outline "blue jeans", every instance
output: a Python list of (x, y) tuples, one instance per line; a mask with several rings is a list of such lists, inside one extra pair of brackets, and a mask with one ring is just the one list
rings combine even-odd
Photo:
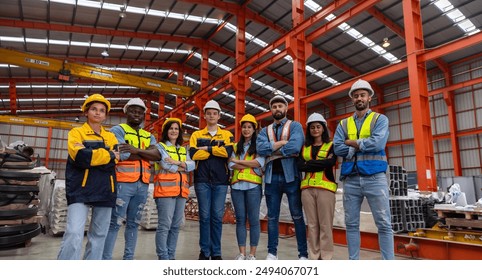
[(271, 184), (266, 184), (265, 189), (265, 194), (268, 213), (268, 253), (275, 255), (277, 255), (278, 240), (279, 234), (279, 221), (281, 200), (284, 193), (287, 195), (290, 213), (294, 223), (298, 249), (298, 257), (308, 257), (307, 247), (306, 226), (304, 220), (301, 201), (300, 181), (297, 177), (294, 182), (286, 183), (286, 182), (283, 174), (273, 174), (272, 177)]
[(137, 241), (138, 227), (142, 216), (142, 212), (147, 199), (148, 191), (148, 185), (140, 181), (132, 183), (118, 183), (116, 206), (112, 213), (109, 230), (106, 240), (102, 258), (108, 260), (112, 259), (112, 254), (120, 227), (126, 222), (126, 227), (124, 235), (125, 243), (125, 247), (123, 257), (124, 260), (132, 260), (134, 257), (135, 249)]
[(248, 190), (241, 190), (231, 189), (231, 196), (235, 212), (236, 220), (236, 235), (238, 243), (238, 246), (246, 246), (247, 229), (246, 224), (247, 220), (249, 221), (250, 229), (250, 246), (258, 246), (260, 235), (260, 221), (259, 217), (262, 192), (261, 184), (256, 187)]
[(394, 243), (389, 202), (389, 196), (387, 180), (385, 173), (380, 173), (370, 176), (349, 176), (344, 180), (343, 191), (343, 203), (345, 214), (346, 236), (350, 261), (359, 259), (360, 247), (360, 214), (361, 206), (365, 196), (369, 205), (376, 225), (378, 229), (378, 238), (382, 259), (387, 260), (394, 260)]
[(226, 185), (213, 185), (209, 183), (195, 183), (195, 191), (198, 203), (200, 230), (200, 234), (199, 243), (201, 251), (206, 257), (215, 256), (221, 256), (221, 246), (222, 226), (222, 222), (225, 210), (225, 203), (228, 186)]
[(177, 243), (180, 227), (183, 221), (186, 199), (182, 197), (167, 197), (163, 198), (156, 198), (155, 201), (157, 206), (158, 222), (155, 239), (156, 245), (156, 253), (159, 260), (174, 260), (176, 251)]
[[(61, 246), (57, 259), (62, 260), (81, 260), (82, 244), (84, 236), (85, 225), (89, 211), (91, 207), (83, 203), (73, 203), (68, 206), (66, 231), (63, 236), (63, 240)], [(83, 259), (90, 260), (98, 260), (102, 259), (102, 255), (105, 239), (107, 235), (112, 208), (110, 207), (92, 207), (92, 214), (91, 221), (87, 236), (87, 243)]]

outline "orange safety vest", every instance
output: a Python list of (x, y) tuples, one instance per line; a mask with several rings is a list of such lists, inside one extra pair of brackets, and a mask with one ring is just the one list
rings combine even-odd
[[(301, 189), (310, 188), (322, 188), (336, 193), (337, 188), (337, 184), (327, 179), (323, 170), (318, 172), (305, 172), (305, 175), (301, 183)], [(319, 151), (316, 157), (316, 160), (321, 160), (326, 159), (328, 153), (333, 143), (334, 142), (328, 142), (330, 143), (325, 143), (321, 146)], [(312, 146), (307, 147), (303, 146), (302, 156), (305, 161), (311, 160), (313, 159), (311, 153)]]
[[(150, 180), (151, 172), (151, 165), (149, 161), (143, 160), (126, 160), (124, 161), (120, 161), (116, 166), (116, 176), (118, 182), (124, 182), (131, 183), (140, 180), (145, 184), (149, 184)], [(119, 126), (124, 130), (125, 134), (124, 139), (127, 141), (125, 142), (137, 148), (143, 149), (147, 149), (150, 145), (151, 138), (151, 134), (143, 129), (135, 130), (127, 124), (120, 124)]]
[[(231, 179), (231, 185), (233, 185), (238, 182), (240, 181), (244, 181), (256, 184), (261, 184), (262, 182), (262, 177), (255, 172), (254, 173), (254, 168), (244, 168), (246, 169), (238, 170), (234, 170), (233, 175)], [(252, 160), (257, 156), (254, 154), (249, 156), (247, 152), (242, 160)], [(235, 155), (236, 159), (240, 159), (238, 155)], [(237, 149), (237, 144), (235, 144), (234, 148)]]
[[(169, 197), (173, 197), (182, 196), (183, 198), (187, 198), (189, 194), (189, 190), (188, 177), (186, 172), (180, 172), (172, 173), (165, 170), (161, 168), (159, 164), (156, 163), (155, 167), (154, 186), (153, 198)], [(187, 158), (186, 149), (185, 147), (181, 147), (177, 148), (175, 145), (168, 146), (164, 143), (160, 142), (160, 143), (164, 148), (172, 159), (184, 162)]]

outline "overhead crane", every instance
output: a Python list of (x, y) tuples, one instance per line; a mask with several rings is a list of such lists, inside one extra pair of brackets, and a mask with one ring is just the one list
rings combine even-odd
[(51, 58), (4, 48), (0, 48), (0, 62), (16, 65), (22, 67), (31, 68), (59, 73), (59, 80), (69, 81), (70, 75), (78, 77), (87, 78), (104, 82), (123, 85), (130, 86), (151, 91), (175, 94), (181, 96), (188, 97), (193, 95), (193, 90), (189, 87), (166, 82), (154, 79), (103, 69), (104, 68), (90, 66), (58, 59)]

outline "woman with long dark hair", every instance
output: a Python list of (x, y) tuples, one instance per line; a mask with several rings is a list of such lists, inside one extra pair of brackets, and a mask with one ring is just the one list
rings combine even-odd
[[(256, 119), (251, 114), (247, 114), (240, 120), (241, 130), (241, 136), (239, 141), (235, 146), (235, 152), (230, 160), (229, 167), (233, 172), (231, 183), (231, 196), (234, 207), (236, 219), (236, 235), (239, 249), (239, 253), (234, 260), (256, 260), (256, 250), (260, 236), (260, 223), (259, 216), (262, 193), (262, 173), (261, 168), (265, 162), (264, 157), (257, 156), (256, 151), (256, 140), (257, 136), (256, 129), (258, 128)], [(247, 231), (246, 224), (248, 220), (250, 228), (250, 248), (249, 255), (247, 255), (246, 248)]]
[(332, 232), (335, 207), (335, 193), (337, 189), (337, 185), (334, 177), (333, 168), (336, 163), (336, 157), (333, 150), (333, 144), (329, 137), (326, 121), (322, 115), (317, 113), (313, 113), (308, 117), (305, 142), (301, 152), (298, 167), (301, 172), (304, 172), (304, 176), (301, 182), (301, 195), (303, 208), (307, 221), (309, 258), (317, 260), (328, 260), (332, 259), (334, 251), (333, 238)]

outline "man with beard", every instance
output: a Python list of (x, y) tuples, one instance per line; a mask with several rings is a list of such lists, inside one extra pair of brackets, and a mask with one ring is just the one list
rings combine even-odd
[(301, 260), (306, 260), (308, 256), (307, 247), (306, 228), (303, 216), (301, 201), (300, 180), (300, 176), (297, 166), (297, 159), (304, 141), (304, 135), (302, 127), (299, 122), (288, 120), (286, 116), (288, 109), (288, 103), (283, 96), (277, 95), (269, 101), (270, 108), (274, 119), (274, 122), (260, 132), (256, 142), (256, 148), (259, 156), (266, 157), (265, 171), (264, 175), (266, 204), (268, 211), (268, 251), (267, 260), (278, 260), (277, 253), (279, 230), (279, 223), (280, 207), (283, 194), (286, 194), (288, 201), (291, 216), (294, 222), (298, 251), (298, 258)]
[(353, 84), (348, 94), (355, 106), (355, 113), (351, 116), (340, 121), (334, 136), (334, 151), (336, 155), (343, 158), (340, 178), (343, 182), (343, 203), (345, 214), (346, 236), (349, 254), (349, 259), (359, 259), (360, 247), (360, 212), (363, 199), (366, 198), (372, 212), (375, 223), (378, 229), (378, 237), (382, 260), (394, 260), (394, 244), (391, 220), (387, 179), (385, 173), (388, 166), (385, 149), (389, 134), (389, 122), (386, 116), (372, 111), (369, 106), (374, 91), (368, 82), (360, 79)]
[(152, 134), (141, 128), (145, 115), (146, 107), (143, 101), (139, 98), (133, 98), (124, 106), (123, 110), (127, 117), (127, 122), (113, 127), (110, 131), (114, 133), (119, 143), (120, 160), (116, 167), (116, 175), (118, 184), (116, 204), (115, 208), (112, 212), (109, 230), (104, 246), (103, 259), (112, 259), (112, 254), (115, 244), (118, 232), (122, 224), (125, 223), (126, 227), (124, 236), (125, 240), (125, 246), (123, 259), (128, 260), (133, 259), (137, 240), (138, 227), (147, 198), (151, 172), (151, 166), (150, 161), (157, 161), (161, 158), (160, 153), (156, 147), (156, 139)]

